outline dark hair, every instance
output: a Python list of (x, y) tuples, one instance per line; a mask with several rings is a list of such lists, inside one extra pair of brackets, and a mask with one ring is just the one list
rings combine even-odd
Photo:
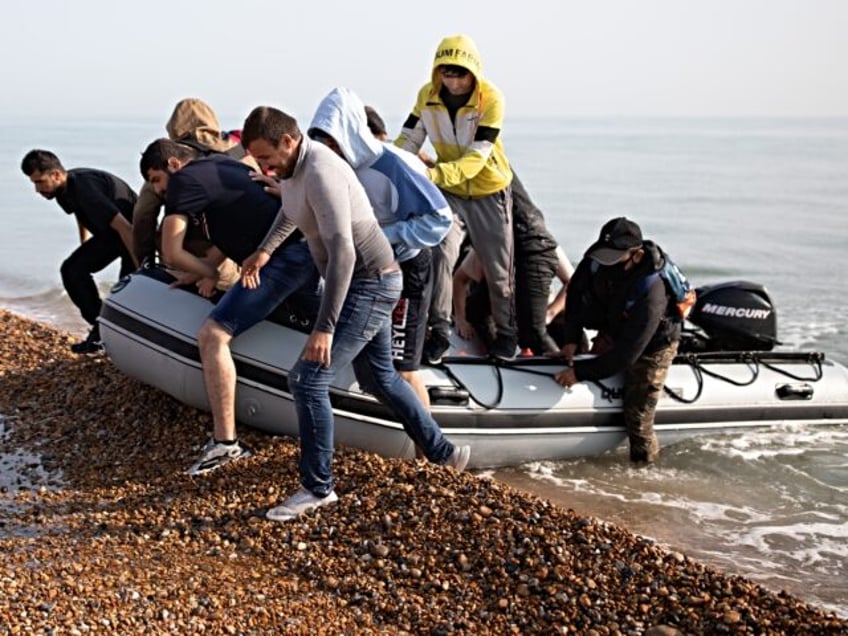
[(366, 105), (365, 110), (367, 120), (367, 124), (372, 134), (376, 136), (387, 135), (386, 125), (384, 121), (378, 113), (373, 107)]
[(194, 148), (166, 138), (161, 138), (151, 142), (142, 154), (140, 162), (140, 170), (142, 176), (146, 182), (148, 175), (148, 171), (152, 169), (157, 170), (167, 171), (168, 167), (168, 159), (173, 158), (183, 161), (189, 161), (199, 156), (198, 151)]
[(35, 172), (45, 172), (53, 170), (58, 170), (65, 172), (63, 165), (57, 156), (50, 151), (35, 149), (28, 152), (24, 157), (21, 163), (21, 170), (26, 176), (30, 176)]
[(275, 108), (268, 106), (261, 106), (253, 109), (246, 119), (242, 128), (241, 144), (246, 148), (254, 141), (262, 139), (276, 146), (285, 133), (295, 139), (299, 139), (302, 135), (295, 118)]

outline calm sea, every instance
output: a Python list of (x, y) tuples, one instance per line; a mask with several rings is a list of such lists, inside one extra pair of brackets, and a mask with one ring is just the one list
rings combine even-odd
[[(568, 254), (576, 261), (608, 218), (625, 214), (640, 223), (646, 235), (663, 245), (696, 285), (742, 279), (765, 284), (776, 306), (782, 350), (821, 350), (832, 358), (848, 364), (848, 281), (843, 270), (848, 239), (848, 119), (578, 119), (508, 121), (505, 136), (508, 155)], [(705, 437), (665, 448), (660, 464), (647, 470), (630, 469), (622, 452), (577, 461), (536, 463), (494, 473), (496, 477), (584, 513), (611, 520), (733, 573), (743, 574), (774, 589), (785, 589), (848, 616), (848, 422), (822, 429), (790, 428), (768, 432)], [(21, 157), (32, 147), (53, 149), (69, 167), (86, 166), (109, 169), (139, 187), (138, 158), (146, 143), (165, 132), (158, 121), (50, 121), (21, 119), (0, 124), (0, 306), (83, 334), (86, 328), (62, 292), (57, 266), (77, 241), (73, 220), (36, 195), (18, 167)], [(118, 272), (109, 268), (100, 278), (105, 291)], [(237, 127), (237, 117), (222, 122)]]

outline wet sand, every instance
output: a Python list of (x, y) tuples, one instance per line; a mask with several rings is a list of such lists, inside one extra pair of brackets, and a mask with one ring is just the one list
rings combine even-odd
[(17, 475), (0, 483), (0, 634), (165, 633), (222, 633), (227, 634), (312, 633), (829, 634), (848, 633), (848, 622), (784, 593), (773, 593), (744, 578), (727, 575), (613, 525), (586, 517), (500, 483), (420, 462), (384, 459), (355, 449), (339, 448), (334, 461), (340, 502), (284, 524), (265, 521), (263, 512), (297, 487), (298, 443), (242, 429), (241, 437), (257, 451), (254, 457), (197, 478), (183, 474), (210, 430), (210, 417), (118, 373), (106, 356), (76, 357), (68, 352), (69, 334), (0, 311), (0, 452)]

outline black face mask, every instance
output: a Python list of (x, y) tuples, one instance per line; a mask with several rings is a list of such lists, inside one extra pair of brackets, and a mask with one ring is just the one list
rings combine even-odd
[(610, 266), (605, 266), (603, 269), (608, 279), (612, 281), (619, 281), (623, 280), (628, 276), (629, 272), (626, 268), (628, 261), (624, 261)]

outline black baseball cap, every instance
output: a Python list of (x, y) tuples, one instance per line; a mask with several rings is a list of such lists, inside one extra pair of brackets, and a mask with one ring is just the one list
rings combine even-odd
[(636, 223), (624, 217), (617, 217), (607, 222), (602, 228), (598, 240), (586, 251), (586, 256), (605, 266), (614, 265), (622, 260), (633, 251), (643, 246), (643, 241), (641, 229)]

